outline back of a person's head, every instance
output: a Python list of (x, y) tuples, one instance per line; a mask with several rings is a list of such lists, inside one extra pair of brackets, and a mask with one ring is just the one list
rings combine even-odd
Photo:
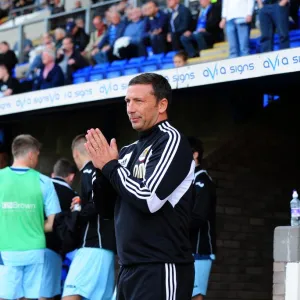
[(75, 165), (68, 160), (69, 159), (61, 158), (55, 164), (53, 168), (53, 174), (57, 177), (65, 178), (69, 176), (71, 174), (76, 174), (76, 169)]
[(87, 141), (85, 135), (86, 134), (82, 134), (78, 135), (73, 139), (71, 147), (72, 152), (74, 152), (75, 149), (83, 155), (87, 155), (87, 153), (84, 145)]
[(12, 154), (14, 158), (19, 158), (24, 156), (30, 152), (30, 151), (39, 152), (41, 147), (40, 143), (37, 139), (32, 136), (28, 134), (23, 134), (18, 136), (13, 140), (12, 147)]
[(192, 137), (188, 137), (188, 140), (194, 154), (196, 152), (198, 153), (198, 157), (197, 159), (199, 163), (201, 163), (203, 156), (203, 151), (204, 153), (203, 146), (203, 142), (199, 139), (195, 137), (191, 136)]

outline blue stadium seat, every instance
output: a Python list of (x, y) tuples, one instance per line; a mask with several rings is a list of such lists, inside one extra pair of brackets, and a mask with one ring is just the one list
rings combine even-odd
[(291, 48), (295, 48), (300, 47), (300, 41), (292, 41), (290, 44), (290, 46)]
[(73, 82), (74, 84), (78, 84), (83, 83), (87, 81), (86, 78), (86, 76), (82, 76), (84, 77), (77, 77), (73, 78)]
[(73, 78), (82, 77), (86, 77), (86, 79), (89, 74), (92, 68), (92, 66), (90, 66), (80, 69), (73, 73)]
[(131, 58), (125, 66), (126, 70), (128, 68), (139, 68), (143, 62), (144, 60), (145, 62), (146, 57), (142, 56), (144, 57), (139, 57)]
[(104, 63), (100, 64), (96, 64), (90, 72), (90, 74), (96, 74), (106, 71), (109, 66), (109, 63)]
[(176, 51), (171, 51), (173, 52), (169, 52), (165, 55), (166, 56), (162, 58), (162, 62), (163, 64), (165, 63), (169, 63), (173, 62), (173, 58), (176, 54)]
[(142, 62), (142, 64), (143, 66), (157, 64), (159, 65), (160, 64), (163, 57), (164, 57), (164, 53), (160, 53), (162, 54), (154, 54), (146, 59), (146, 60)]
[(125, 65), (127, 62), (127, 60), (116, 60), (118, 61), (113, 61), (109, 67), (107, 69), (108, 73), (110, 71), (120, 71), (124, 70), (125, 66)]
[(113, 71), (109, 71), (106, 73), (106, 77), (107, 79), (119, 77), (121, 76), (121, 71), (119, 70), (115, 70)]
[(158, 68), (156, 64), (152, 64), (154, 65), (148, 65), (141, 67), (141, 72), (152, 72), (157, 70)]
[(123, 71), (123, 75), (131, 75), (139, 73), (139, 68), (135, 67), (126, 69)]
[(164, 63), (161, 65), (161, 69), (171, 69), (175, 67), (173, 63), (171, 63), (167, 62), (169, 63)]
[(104, 74), (102, 73), (97, 73), (95, 74), (91, 74), (89, 77), (89, 81), (95, 81), (102, 80), (104, 78)]

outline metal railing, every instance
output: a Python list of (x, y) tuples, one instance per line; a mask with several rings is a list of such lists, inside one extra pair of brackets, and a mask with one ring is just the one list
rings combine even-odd
[[(67, 18), (81, 13), (84, 15), (85, 23), (85, 30), (88, 34), (91, 31), (92, 19), (96, 14), (93, 12), (97, 9), (107, 7), (120, 2), (120, 0), (107, 0), (109, 1), (104, 1), (87, 7), (60, 13), (53, 15), (48, 16), (48, 17), (31, 21), (25, 22), (19, 25), (14, 25), (10, 27), (0, 29), (0, 33), (6, 31), (12, 30), (14, 29), (18, 29), (18, 38), (17, 40), (19, 52), (19, 62), (22, 63), (24, 62), (24, 55), (23, 51), (24, 45), (24, 28), (25, 26), (43, 22), (44, 24), (44, 32), (49, 32), (51, 25), (51, 21), (58, 19)], [(104, 13), (104, 9), (103, 12), (98, 13), (102, 16)], [(134, 0), (135, 4), (136, 4), (137, 0)], [(27, 6), (26, 8), (21, 8), (26, 10)]]

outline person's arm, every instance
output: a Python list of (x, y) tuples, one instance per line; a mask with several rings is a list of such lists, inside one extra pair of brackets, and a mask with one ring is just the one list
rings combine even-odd
[(182, 13), (182, 21), (181, 23), (179, 32), (182, 34), (183, 33), (190, 30), (191, 28), (192, 20), (192, 16), (190, 10), (185, 7), (184, 11), (180, 12), (179, 13), (179, 14)]
[(213, 4), (210, 12), (208, 13), (212, 15), (208, 18), (206, 25), (206, 31), (209, 32), (215, 32), (218, 28), (219, 30), (219, 26), (221, 19), (221, 9), (220, 5), (216, 4)]
[(64, 84), (64, 75), (60, 67), (58, 66), (56, 66), (56, 71), (53, 75), (52, 83), (52, 87), (56, 87), (63, 86)]
[(261, 0), (256, 0), (258, 4), (258, 7), (261, 9), (263, 6), (263, 1)]
[(44, 224), (44, 228), (45, 232), (51, 232), (53, 228), (54, 219), (56, 214), (61, 212), (61, 210), (59, 200), (56, 192), (53, 183), (50, 178), (44, 175), (40, 174), (41, 187), (43, 196), (44, 204), (44, 209), (46, 217), (45, 223)]
[(251, 16), (252, 17), (254, 9), (255, 1), (256, 0), (248, 0), (247, 7), (247, 16)]
[[(134, 177), (127, 168), (121, 166), (116, 159), (109, 162), (102, 168), (102, 172), (109, 180), (121, 198), (121, 201), (126, 201), (141, 211), (147, 214), (155, 213), (162, 208), (168, 200), (174, 207), (180, 199), (190, 187), (192, 183), (194, 170), (194, 163), (187, 143), (176, 130), (161, 127), (161, 130), (167, 133), (150, 149), (145, 166), (145, 175), (144, 179), (139, 179)], [(176, 189), (177, 192), (173, 194)]]
[(55, 214), (51, 214), (53, 215), (49, 215), (45, 221), (44, 226), (44, 232), (52, 232), (53, 230), (54, 218), (55, 220)]
[(71, 66), (75, 69), (73, 70), (77, 70), (85, 67), (89, 65), (88, 64), (87, 62), (82, 56), (79, 52), (76, 52), (74, 56), (73, 57), (74, 61), (75, 61), (73, 65)]
[(207, 221), (210, 211), (213, 189), (212, 191), (212, 186), (210, 180), (206, 174), (201, 174), (196, 177), (194, 185), (194, 196), (192, 208), (191, 222), (190, 226), (192, 227), (190, 228), (198, 228), (204, 223)]

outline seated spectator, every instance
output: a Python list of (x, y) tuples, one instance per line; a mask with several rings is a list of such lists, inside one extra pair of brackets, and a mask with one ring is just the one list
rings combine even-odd
[(35, 71), (42, 68), (43, 66), (42, 59), (42, 55), (41, 55), (44, 50), (47, 49), (55, 50), (55, 45), (53, 41), (53, 37), (48, 33), (44, 33), (42, 37), (42, 44), (33, 49), (29, 54), (29, 62), (30, 64), (26, 77), (30, 77), (34, 75)]
[[(220, 29), (219, 24), (221, 20), (221, 8), (219, 4), (211, 4), (211, 0), (200, 0), (201, 9), (199, 15), (195, 31), (194, 32), (186, 31), (180, 38), (183, 46), (187, 53), (190, 58), (200, 55), (201, 50), (207, 49), (212, 47), (214, 43), (221, 41), (222, 37), (222, 32)], [(194, 42), (196, 43), (196, 47), (194, 47)]]
[(113, 52), (113, 48), (116, 40), (122, 36), (124, 32), (126, 26), (124, 22), (121, 22), (121, 18), (119, 13), (115, 11), (109, 14), (109, 16), (111, 23), (103, 38), (100, 42), (98, 46), (99, 50), (100, 51), (93, 56), (93, 57), (95, 61), (99, 64), (99, 63), (103, 63), (108, 61), (112, 61), (114, 59)]
[(14, 52), (14, 51), (11, 50), (9, 45), (6, 41), (2, 41), (0, 44), (0, 63), (5, 63), (10, 74), (12, 73), (12, 71), (15, 67), (15, 66), (18, 62), (18, 60)]
[(66, 31), (64, 29), (60, 28), (56, 28), (54, 32), (55, 42), (55, 46), (56, 50), (60, 49), (62, 46), (62, 42), (63, 40), (66, 36)]
[(6, 64), (0, 62), (0, 98), (2, 97), (11, 96), (9, 95), (17, 94), (19, 91), (19, 83), (16, 79), (12, 77)]
[(1, 1), (0, 2), (0, 25), (1, 23), (1, 19), (4, 18), (8, 17), (10, 8), (11, 8), (11, 1), (9, 0), (3, 0)]
[(75, 49), (79, 50), (81, 53), (89, 43), (89, 35), (86, 34), (84, 28), (82, 28), (82, 19), (78, 18), (80, 19), (76, 19), (76, 21), (69, 21), (66, 26), (66, 31), (68, 36), (71, 36), (74, 42)]
[(54, 51), (49, 49), (45, 49), (42, 54), (42, 58), (43, 66), (38, 77), (34, 81), (33, 86), (33, 90), (39, 90), (57, 87), (64, 85), (64, 77), (63, 73), (61, 69), (55, 62), (55, 53)]
[(145, 12), (146, 16), (145, 21), (145, 25), (146, 39), (150, 39), (150, 44), (153, 50), (153, 53), (156, 54), (166, 52), (166, 38), (168, 30), (168, 15), (159, 9), (157, 2), (155, 0), (151, 0), (145, 4)]
[(255, 1), (256, 0), (223, 0), (222, 7), (222, 19), (220, 23), (220, 28), (224, 29), (226, 25), (226, 34), (229, 45), (230, 58), (248, 55), (250, 54), (249, 46), (250, 34), (250, 30)]
[(122, 59), (129, 59), (133, 57), (146, 56), (146, 49), (143, 40), (145, 33), (145, 22), (142, 18), (141, 8), (132, 8), (128, 17), (131, 21), (126, 27), (122, 37), (115, 41), (114, 47), (113, 54), (118, 57)]
[[(25, 33), (23, 31), (23, 55), (24, 57), (23, 62), (28, 62), (29, 60), (29, 52), (32, 50), (33, 46), (32, 41), (26, 37)], [(18, 42), (16, 42), (13, 49), (16, 55), (19, 55), (19, 47)]]
[(105, 25), (102, 20), (103, 19), (99, 16), (95, 16), (93, 20), (93, 24), (96, 30), (91, 33), (89, 43), (81, 54), (91, 63), (93, 62), (93, 61), (92, 57), (98, 53), (99, 51), (98, 45), (104, 37), (106, 32), (105, 29)]
[(176, 54), (173, 58), (173, 62), (175, 67), (182, 67), (186, 65), (187, 64), (188, 56), (186, 52), (181, 50), (177, 53)]
[(79, 51), (75, 49), (74, 44), (71, 37), (66, 37), (63, 41), (63, 47), (57, 51), (57, 61), (62, 70), (65, 77), (65, 84), (72, 84), (73, 80), (73, 73), (79, 69), (89, 66), (88, 65), (86, 61), (82, 56)]
[(180, 0), (167, 0), (167, 3), (168, 7), (173, 11), (170, 13), (169, 20), (169, 32), (167, 36), (167, 41), (172, 43), (172, 49), (176, 51), (180, 50), (182, 47), (180, 40), (180, 37), (185, 33), (191, 30), (192, 22), (192, 17), (189, 9), (180, 3)]

